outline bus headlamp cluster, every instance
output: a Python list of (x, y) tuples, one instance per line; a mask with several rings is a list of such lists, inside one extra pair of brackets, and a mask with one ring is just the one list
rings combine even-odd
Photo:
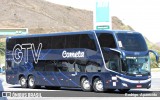
[(121, 84), (125, 87), (127, 87), (129, 86), (125, 83), (123, 83)]

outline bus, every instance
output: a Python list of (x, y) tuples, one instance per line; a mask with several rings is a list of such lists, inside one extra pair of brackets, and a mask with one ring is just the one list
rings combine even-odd
[(144, 38), (140, 33), (133, 31), (102, 30), (89, 30), (91, 31), (70, 32), (58, 33), (27, 35), (7, 37), (6, 42), (6, 80), (8, 84), (20, 84), (22, 88), (35, 88), (43, 86), (47, 88), (59, 89), (62, 87), (80, 88), (84, 91), (93, 91), (97, 92), (112, 91), (118, 90), (121, 92), (127, 92), (131, 89), (137, 89), (144, 88), (149, 89), (151, 86), (151, 73), (150, 60), (149, 53), (151, 52), (155, 54), (157, 62), (158, 60), (158, 54), (152, 50), (148, 50), (148, 48)]

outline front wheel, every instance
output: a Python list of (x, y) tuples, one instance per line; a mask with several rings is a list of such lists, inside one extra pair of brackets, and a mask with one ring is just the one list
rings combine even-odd
[(131, 89), (118, 89), (120, 92), (125, 93), (129, 91)]
[(82, 78), (81, 81), (81, 87), (83, 91), (90, 92), (92, 91), (92, 86), (90, 84), (89, 80), (86, 78)]
[(104, 88), (102, 80), (100, 78), (96, 78), (95, 80), (94, 78), (93, 84), (93, 88), (95, 92), (104, 92)]
[(35, 78), (33, 76), (29, 76), (28, 80), (28, 84), (29, 88), (33, 88), (32, 89), (36, 88), (35, 82)]

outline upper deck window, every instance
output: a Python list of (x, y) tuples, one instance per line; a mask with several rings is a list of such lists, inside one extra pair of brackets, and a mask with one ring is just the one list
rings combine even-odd
[(130, 51), (146, 51), (147, 50), (147, 46), (145, 41), (142, 35), (141, 34), (133, 33), (130, 34), (126, 33), (118, 33), (116, 34), (118, 39), (118, 43), (119, 47), (123, 50)]
[(112, 34), (104, 33), (100, 33), (102, 34), (98, 34), (98, 39), (100, 43), (100, 46), (103, 47), (112, 48), (116, 48), (116, 44), (114, 38)]

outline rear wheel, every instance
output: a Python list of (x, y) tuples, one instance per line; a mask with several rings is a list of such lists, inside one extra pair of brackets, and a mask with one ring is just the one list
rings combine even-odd
[(131, 89), (118, 89), (120, 92), (125, 93), (129, 91)]
[(20, 84), (22, 88), (27, 88), (27, 81), (25, 77), (23, 76), (21, 76), (19, 82), (20, 80)]
[(93, 87), (94, 91), (97, 92), (104, 92), (104, 88), (102, 80), (100, 78), (96, 78), (95, 80), (94, 78)]
[(35, 82), (35, 78), (33, 76), (29, 76), (28, 80), (28, 84), (29, 88), (36, 88)]
[(90, 92), (92, 91), (92, 86), (90, 84), (89, 80), (86, 78), (82, 78), (81, 81), (81, 87), (83, 91)]

